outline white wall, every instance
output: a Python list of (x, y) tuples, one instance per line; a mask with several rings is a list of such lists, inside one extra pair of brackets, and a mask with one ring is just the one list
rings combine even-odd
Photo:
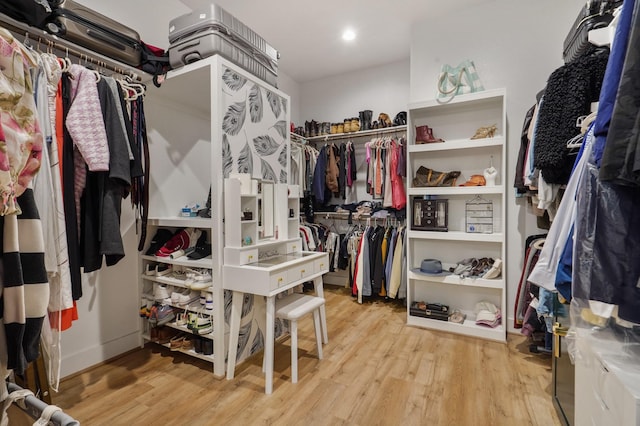
[(369, 109), (373, 111), (374, 121), (380, 112), (385, 112), (393, 119), (397, 112), (406, 110), (409, 97), (409, 61), (402, 61), (388, 64), (377, 67), (307, 82), (301, 84), (300, 95), (301, 101), (300, 114), (301, 120), (299, 125), (303, 126), (305, 120), (340, 122), (349, 117), (358, 117), (359, 111)]
[[(508, 187), (513, 184), (523, 120), (526, 112), (535, 101), (535, 94), (543, 88), (550, 73), (562, 64), (562, 44), (584, 1), (578, 0), (539, 0), (534, 2), (522, 0), (496, 0), (496, 1), (457, 12), (454, 16), (425, 21), (415, 25), (412, 30), (410, 86), (412, 102), (435, 97), (437, 76), (442, 65), (446, 63), (454, 65), (467, 58), (473, 60), (486, 89), (505, 87), (507, 92), (508, 145), (507, 150)], [(527, 236), (539, 232), (532, 215), (528, 213), (523, 199), (516, 200), (514, 190), (509, 190), (507, 200), (507, 235), (508, 299), (507, 310), (509, 328), (513, 331), (513, 306), (524, 259), (523, 245)]]

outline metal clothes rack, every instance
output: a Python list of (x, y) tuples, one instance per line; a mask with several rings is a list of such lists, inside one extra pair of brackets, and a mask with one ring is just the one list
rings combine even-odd
[(56, 51), (59, 56), (65, 55), (67, 56), (71, 55), (80, 61), (84, 61), (92, 63), (98, 68), (107, 69), (121, 75), (129, 77), (138, 82), (148, 82), (152, 80), (153, 76), (139, 69), (120, 62), (78, 45), (37, 28), (18, 21), (6, 15), (0, 13), (0, 25), (13, 33), (15, 37), (24, 37), (26, 43), (37, 49), (42, 48), (44, 49), (49, 48)]
[[(24, 404), (24, 408), (19, 404), (13, 404), (16, 406), (26, 412), (31, 417), (35, 419), (39, 419), (42, 413), (49, 405), (33, 395), (28, 395), (23, 398)], [(59, 410), (52, 415), (50, 421), (58, 426), (79, 426), (81, 422), (79, 422), (67, 414)], [(6, 386), (9, 393), (24, 389), (12, 382), (6, 382)]]

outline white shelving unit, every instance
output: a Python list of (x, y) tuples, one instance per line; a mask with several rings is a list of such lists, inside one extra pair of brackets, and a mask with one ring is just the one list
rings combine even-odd
[[(506, 202), (505, 189), (506, 165), (506, 90), (499, 89), (458, 96), (447, 102), (436, 99), (410, 104), (408, 110), (407, 187), (408, 224), (407, 247), (408, 269), (419, 268), (422, 260), (432, 258), (439, 259), (446, 269), (464, 259), (489, 257), (503, 259), (502, 274), (498, 279), (464, 278), (453, 275), (431, 276), (411, 271), (407, 273), (408, 307), (416, 300), (449, 305), (451, 311), (458, 310), (467, 315), (462, 324), (414, 316), (407, 309), (407, 324), (498, 341), (506, 342), (506, 266), (504, 262), (506, 251)], [(417, 198), (448, 200), (448, 232), (413, 230), (413, 201)], [(477, 196), (493, 204), (493, 233), (467, 233), (465, 224), (466, 203)], [(415, 187), (412, 181), (420, 165), (441, 172), (461, 171), (455, 187)], [(481, 301), (490, 301), (502, 311), (502, 323), (494, 328), (475, 324), (475, 304)], [(481, 175), (491, 165), (499, 171), (495, 186), (458, 186), (476, 174)], [(445, 139), (444, 143), (415, 144), (415, 127), (423, 125), (431, 127), (435, 137)], [(493, 138), (471, 139), (478, 128), (495, 124), (498, 128)]]
[[(233, 221), (238, 230), (225, 229), (227, 233), (237, 233), (238, 238), (225, 237), (224, 206), (224, 179), (232, 173), (248, 173), (257, 178), (287, 183), (290, 153), (289, 146), (290, 100), (287, 95), (219, 56), (215, 55), (169, 72), (161, 88), (149, 88), (145, 105), (151, 161), (149, 184), (150, 193), (146, 251), (158, 227), (174, 231), (190, 227), (206, 230), (213, 254), (207, 258), (194, 261), (186, 258), (172, 259), (141, 255), (139, 287), (141, 294), (146, 283), (157, 282), (180, 289), (180, 281), (170, 277), (146, 277), (143, 272), (147, 263), (165, 263), (181, 267), (210, 269), (213, 280), (209, 291), (213, 297), (213, 333), (207, 336), (215, 342), (213, 356), (204, 356), (193, 351), (185, 351), (191, 355), (212, 361), (214, 375), (220, 377), (225, 375), (228, 335), (228, 320), (225, 316), (225, 295), (223, 283), (225, 240), (230, 244), (242, 246), (240, 235), (249, 233), (258, 239), (258, 197), (254, 195), (238, 197), (237, 212), (249, 209), (253, 211), (253, 219), (244, 221)], [(204, 205), (210, 190), (211, 196), (211, 218), (179, 217), (182, 207), (196, 203)], [(251, 330), (251, 340), (242, 352), (238, 351), (238, 362), (249, 356), (262, 330), (257, 326)], [(142, 331), (140, 340), (142, 344), (148, 336)], [(140, 330), (147, 329), (143, 323)]]

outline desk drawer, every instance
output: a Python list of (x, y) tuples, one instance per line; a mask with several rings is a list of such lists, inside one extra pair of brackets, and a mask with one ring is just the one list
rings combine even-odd
[(240, 265), (244, 265), (256, 262), (258, 261), (258, 248), (250, 250), (242, 251), (240, 254), (240, 259), (239, 263)]
[(287, 243), (286, 248), (286, 253), (296, 253), (301, 251), (302, 249), (301, 240), (296, 240), (298, 241)]
[(320, 259), (316, 260), (314, 263), (314, 272), (317, 273), (324, 272), (328, 272), (329, 268), (329, 261), (328, 256), (325, 256)]
[(287, 275), (287, 271), (280, 271), (278, 272), (274, 272), (274, 273), (270, 275), (270, 290), (274, 290), (287, 284), (288, 284)]
[(294, 267), (290, 269), (287, 275), (289, 282), (294, 282), (306, 278), (314, 273), (314, 266), (313, 262), (307, 262), (300, 265)]

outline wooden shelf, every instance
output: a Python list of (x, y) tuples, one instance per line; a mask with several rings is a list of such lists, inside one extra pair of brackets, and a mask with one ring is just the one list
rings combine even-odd
[(142, 255), (141, 259), (155, 262), (189, 267), (194, 268), (204, 268), (213, 269), (213, 262), (211, 258), (206, 258), (195, 260), (188, 259), (186, 256), (176, 259), (172, 259), (168, 257), (163, 257)]

